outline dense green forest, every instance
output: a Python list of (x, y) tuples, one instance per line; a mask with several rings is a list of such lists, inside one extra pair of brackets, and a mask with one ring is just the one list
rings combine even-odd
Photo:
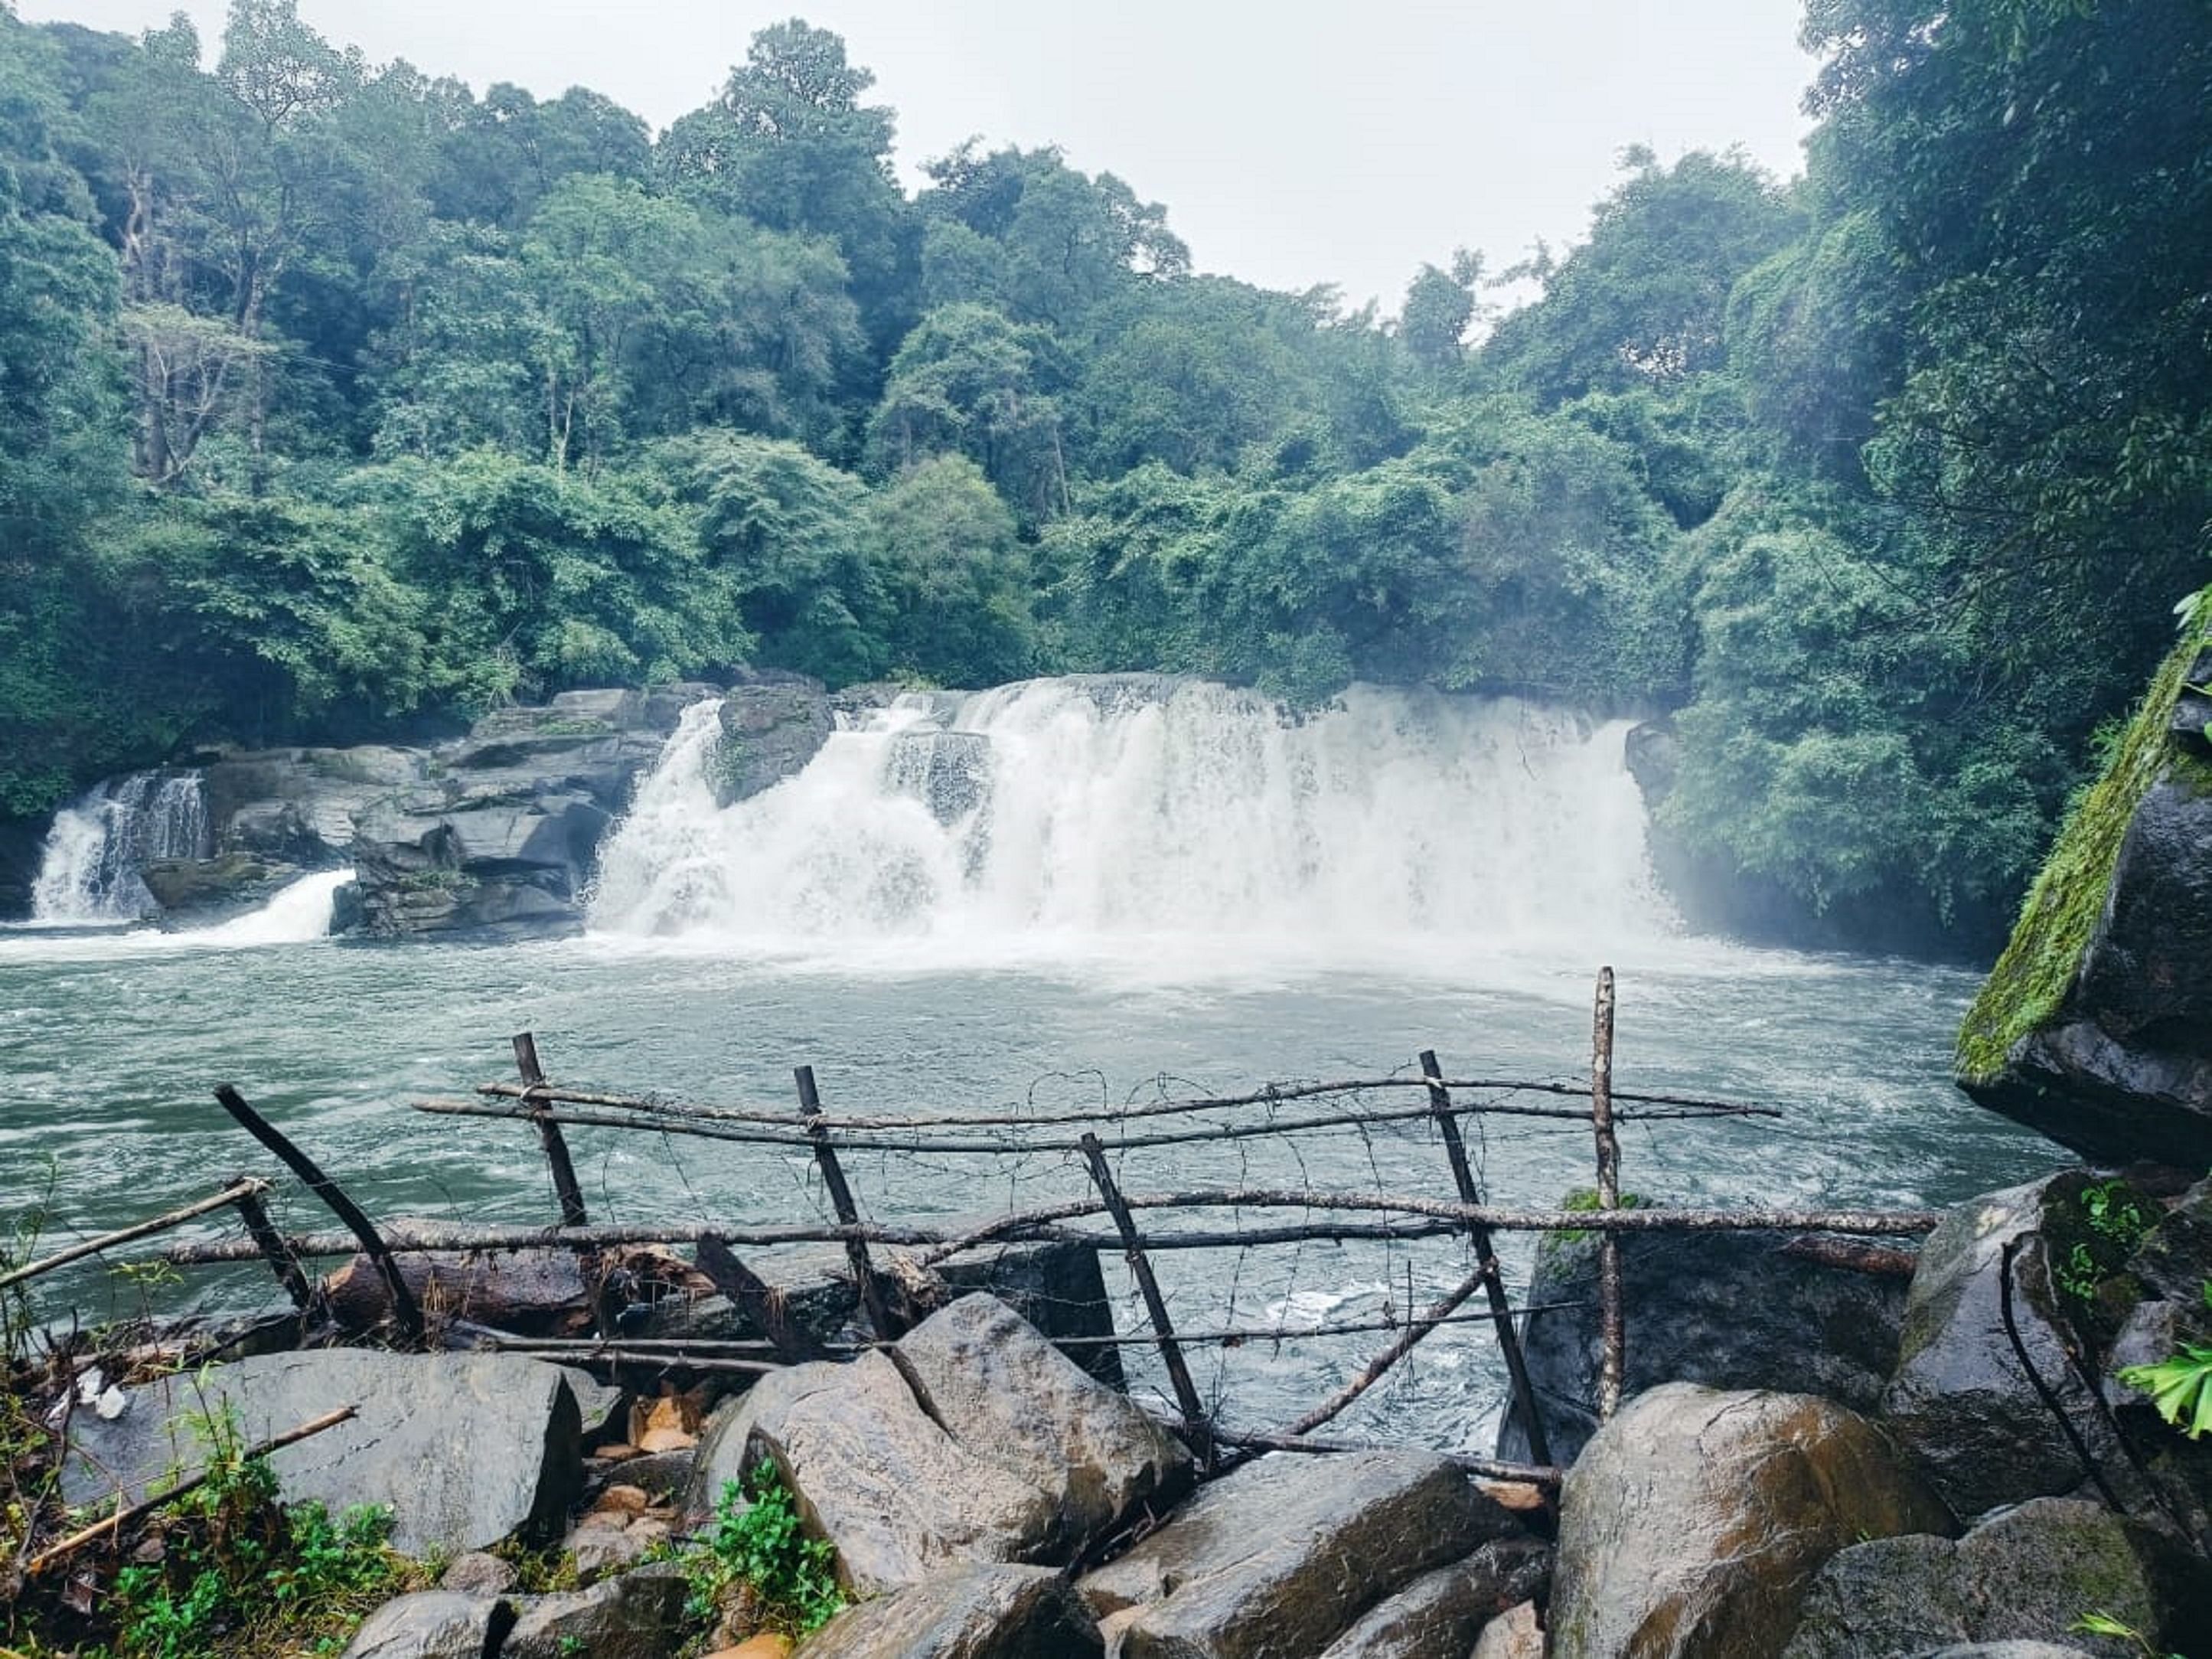
[(1676, 711), (1680, 775), (1659, 825), (1674, 877), (1724, 921), (1798, 938), (1982, 948), (2000, 933), (2098, 746), (2172, 636), (2174, 603), (2204, 582), (2212, 500), (2212, 12), (2197, 0), (1809, 0), (1804, 37), (1821, 58), (1807, 175), (1784, 185), (1735, 155), (1628, 154), (1583, 244), (1495, 276), (1463, 253), (1413, 272), (1395, 317), (1194, 273), (1164, 209), (1046, 150), (960, 149), (909, 198), (891, 172), (894, 121), (837, 37), (795, 21), (761, 32), (718, 97), (662, 133), (586, 89), (547, 101), (370, 64), (302, 25), (290, 0), (237, 0), (220, 42), (179, 21), (140, 40), (19, 21), (0, 3), (0, 816), (38, 814), (96, 775), (215, 740), (345, 739), (422, 727), (570, 685), (728, 676), (746, 665), (972, 686), (1043, 672), (1167, 668), (1252, 682), (1310, 707), (1353, 679), (1534, 693), (1617, 710)]

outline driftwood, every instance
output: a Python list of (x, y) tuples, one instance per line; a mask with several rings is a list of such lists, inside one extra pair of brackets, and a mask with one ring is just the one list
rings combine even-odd
[(137, 1224), (93, 1237), (0, 1275), (0, 1290), (33, 1279), (102, 1252), (158, 1234), (215, 1212), (258, 1198), (269, 1190), (266, 1182), (240, 1176), (225, 1189), (211, 1196)]
[[(1429, 1088), (1432, 1081), (1425, 1076), (1393, 1076), (1389, 1078), (1273, 1085), (1244, 1095), (1191, 1098), (1067, 1111), (824, 1115), (822, 1126), (834, 1132), (950, 1127), (1092, 1127), (1131, 1120), (1284, 1103), (1333, 1095)], [(717, 1107), (624, 1093), (548, 1084), (528, 1091), (531, 1099), (673, 1117), (781, 1126), (788, 1122), (787, 1115), (762, 1109)], [(1686, 1109), (1692, 1115), (1780, 1117), (1784, 1114), (1771, 1107), (1668, 1094), (1617, 1092), (1614, 1102)], [(1586, 1099), (1590, 1090), (1572, 1083), (1495, 1079), (1435, 1079), (1443, 1088), (1470, 1093), (1534, 1093)], [(1587, 1121), (1586, 1112), (1510, 1108), (1486, 1101), (1479, 1110), (1511, 1115), (1563, 1115), (1572, 1121)], [(496, 1081), (477, 1085), (478, 1095), (517, 1098), (526, 1092), (518, 1084)], [(1672, 1114), (1638, 1115), (1649, 1121)]]
[[(159, 1494), (118, 1510), (116, 1513), (61, 1540), (26, 1564), (25, 1576), (34, 1577), (49, 1565), (150, 1514), (204, 1485), (209, 1478), (207, 1471), (184, 1479)], [(356, 1407), (346, 1405), (253, 1446), (246, 1454), (246, 1458), (258, 1458), (319, 1433), (356, 1417)]]
[[(1918, 1237), (1933, 1231), (1942, 1217), (1931, 1211), (1740, 1209), (1638, 1207), (1608, 1212), (1468, 1206), (1395, 1194), (1230, 1188), (1122, 1195), (1131, 1210), (1218, 1208), (1376, 1213), (1430, 1218), (1441, 1233), (1479, 1224), (1500, 1231), (1635, 1232), (1767, 1231)], [(393, 1232), (386, 1243), (394, 1253), (656, 1243), (686, 1245), (712, 1236), (732, 1246), (760, 1247), (848, 1240), (926, 1250), (925, 1265), (963, 1252), (1011, 1241), (1054, 1239), (1115, 1249), (1117, 1237), (1056, 1228), (1054, 1223), (1104, 1212), (1101, 1201), (1079, 1199), (1009, 1214), (974, 1230), (878, 1224), (851, 1227), (818, 1224), (742, 1227), (722, 1224), (601, 1224), (578, 1230), (489, 1226)], [(1279, 1243), (1373, 1236), (1337, 1221), (1318, 1220), (1261, 1230), (1145, 1233), (1140, 1239), (1147, 1251), (1180, 1248), (1233, 1248), (1255, 1242)], [(168, 1246), (161, 1256), (176, 1266), (258, 1261), (259, 1253), (247, 1239)], [(358, 1246), (349, 1235), (326, 1233), (293, 1237), (287, 1241), (302, 1259), (349, 1255)]]
[(1795, 1238), (1783, 1245), (1780, 1253), (1826, 1266), (1877, 1276), (1911, 1278), (1919, 1261), (1916, 1252), (1871, 1244), (1860, 1240), (1826, 1237), (1815, 1235)]
[(1361, 1373), (1328, 1401), (1303, 1415), (1285, 1431), (1291, 1436), (1302, 1436), (1340, 1415), (1386, 1374), (1389, 1368), (1442, 1324), (1446, 1317), (1483, 1287), (1489, 1274), (1487, 1267), (1480, 1267), (1437, 1303), (1428, 1312), (1408, 1325), (1397, 1339), (1376, 1356)]
[[(514, 1252), (415, 1252), (398, 1259), (397, 1266), (413, 1298), (428, 1314), (453, 1317), (525, 1334), (553, 1335), (588, 1331), (594, 1322), (592, 1291), (574, 1253), (564, 1249), (538, 1247)], [(335, 1322), (347, 1331), (365, 1333), (380, 1323), (393, 1313), (389, 1288), (379, 1267), (364, 1255), (357, 1255), (323, 1281), (324, 1294)]]
[(803, 1326), (789, 1317), (785, 1297), (745, 1266), (720, 1237), (710, 1234), (698, 1240), (696, 1252), (698, 1266), (717, 1291), (728, 1297), (787, 1363), (799, 1363), (817, 1357), (818, 1347)]

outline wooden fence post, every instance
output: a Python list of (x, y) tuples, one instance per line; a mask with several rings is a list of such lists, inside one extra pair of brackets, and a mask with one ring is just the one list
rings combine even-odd
[(1210, 1468), (1214, 1463), (1214, 1443), (1210, 1424), (1189, 1371), (1129, 1209), (1120, 1193), (1097, 1135), (1086, 1133), (1082, 1138), (1084, 1152), (1092, 1179), (1121, 1235), (1127, 1261), (1156, 1334), (1157, 1345), (1168, 1373), (1187, 1431), (1202, 1463)]
[[(823, 1115), (811, 1066), (799, 1066), (794, 1073), (803, 1117), (814, 1146), (814, 1157), (841, 1225), (850, 1228), (861, 1225), (858, 1209), (827, 1132), (816, 1121)], [(845, 1239), (847, 1254), (870, 1325), (879, 1341), (890, 1342), (897, 1336), (876, 1285), (866, 1243), (856, 1236)]]
[[(1612, 1111), (1612, 1074), (1614, 1036), (1615, 984), (1613, 969), (1609, 965), (1600, 969), (1594, 1007), (1591, 1113), (1595, 1141), (1598, 1208), (1611, 1212), (1620, 1208), (1619, 1151)], [(1600, 1297), (1603, 1350), (1598, 1391), (1600, 1420), (1609, 1420), (1618, 1410), (1624, 1382), (1625, 1358), (1624, 1286), (1618, 1234), (1606, 1231), (1600, 1237)]]
[[(1483, 1285), (1509, 1375), (1511, 1391), (1510, 1405), (1521, 1419), (1532, 1462), (1548, 1466), (1553, 1460), (1505, 1289), (1491, 1229), (1471, 1224), (1468, 1230), (1482, 1273)], [(1429, 1097), (1440, 1129), (1461, 1201), (1470, 1206), (1480, 1206), (1483, 1198), (1473, 1174), (1449, 1094), (1441, 1083), (1442, 1071), (1434, 1051), (1423, 1050), (1419, 1058), (1425, 1077), (1430, 1079)]]
[(532, 1116), (552, 1176), (565, 1228), (588, 1225), (586, 1208), (570, 1153), (560, 1127), (544, 1103), (534, 1098), (532, 1091), (541, 1088), (546, 1081), (535, 1046), (533, 1032), (524, 1031), (510, 1039), (524, 1089), (523, 1103), (532, 1108)]

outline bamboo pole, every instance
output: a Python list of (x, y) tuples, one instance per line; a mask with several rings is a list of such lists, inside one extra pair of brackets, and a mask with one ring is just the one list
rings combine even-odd
[(241, 1176), (219, 1193), (140, 1223), (93, 1237), (0, 1275), (0, 1290), (33, 1279), (108, 1249), (163, 1232), (221, 1209), (256, 1199), (269, 1189), (265, 1181)]
[(521, 1099), (532, 1109), (527, 1113), (536, 1127), (553, 1179), (564, 1228), (588, 1225), (586, 1206), (559, 1120), (553, 1115), (544, 1092), (546, 1082), (532, 1032), (516, 1033), (510, 1040), (522, 1085)]
[[(1933, 1231), (1942, 1217), (1929, 1211), (1844, 1211), (1637, 1207), (1611, 1212), (1471, 1206), (1401, 1194), (1266, 1189), (1195, 1189), (1179, 1192), (1121, 1194), (1131, 1211), (1218, 1208), (1373, 1213), (1431, 1218), (1439, 1234), (1480, 1224), (1499, 1231), (1692, 1232), (1761, 1231), (1820, 1231), (1882, 1237), (1917, 1237)], [(1106, 1212), (1097, 1200), (1077, 1200), (1015, 1212), (968, 1231), (904, 1224), (732, 1226), (728, 1224), (598, 1225), (573, 1232), (532, 1226), (394, 1231), (388, 1247), (398, 1253), (690, 1243), (712, 1236), (729, 1244), (755, 1247), (860, 1240), (878, 1244), (928, 1250), (930, 1261), (1010, 1241), (1058, 1240), (1111, 1249), (1119, 1237), (1056, 1227), (1056, 1222)], [(1164, 1231), (1139, 1238), (1146, 1249), (1242, 1248), (1254, 1242), (1331, 1241), (1342, 1237), (1414, 1237), (1415, 1233), (1361, 1232), (1346, 1223), (1318, 1220), (1264, 1230)], [(259, 1252), (247, 1240), (170, 1246), (161, 1256), (174, 1265), (209, 1265), (258, 1260)], [(344, 1256), (360, 1248), (356, 1240), (335, 1232), (296, 1237), (289, 1241), (302, 1259)]]
[[(1594, 1007), (1591, 1116), (1595, 1142), (1598, 1202), (1601, 1212), (1620, 1211), (1619, 1151), (1612, 1113), (1611, 1089), (1614, 1032), (1615, 985), (1613, 969), (1608, 965), (1600, 969)], [(1600, 1420), (1609, 1420), (1618, 1410), (1623, 1389), (1625, 1365), (1625, 1297), (1618, 1236), (1607, 1231), (1600, 1237), (1600, 1299), (1603, 1350), (1598, 1393)]]
[[(1492, 1229), (1473, 1224), (1467, 1230), (1482, 1271), (1482, 1282), (1508, 1372), (1511, 1392), (1509, 1406), (1520, 1416), (1532, 1457), (1548, 1465), (1552, 1456), (1504, 1282)], [(1431, 1080), (1428, 1097), (1445, 1142), (1448, 1158), (1462, 1203), (1473, 1206), (1482, 1200), (1467, 1155), (1449, 1091), (1441, 1082), (1441, 1067), (1433, 1050), (1424, 1050), (1419, 1058), (1424, 1073)]]
[(421, 1310), (391, 1254), (372, 1222), (312, 1158), (260, 1115), (232, 1084), (218, 1085), (215, 1095), (232, 1117), (295, 1173), (337, 1217), (370, 1257), (387, 1286), (402, 1332), (410, 1340), (420, 1340), (424, 1328)]
[[(860, 1226), (860, 1214), (836, 1154), (817, 1121), (823, 1115), (811, 1066), (799, 1066), (794, 1072), (801, 1112), (817, 1164), (841, 1224), (850, 1231)], [(857, 1232), (849, 1232), (844, 1243), (860, 1301), (876, 1337), (887, 1342), (897, 1336), (876, 1283), (865, 1238)]]
[(1157, 1346), (1170, 1380), (1185, 1431), (1201, 1462), (1210, 1468), (1214, 1461), (1211, 1425), (1172, 1328), (1169, 1315), (1126, 1201), (1118, 1189), (1097, 1138), (1085, 1135), (1084, 1150), (1091, 1176), (1123, 1238), (1126, 1259), (1135, 1279), (1157, 1337)]
[[(118, 1510), (116, 1513), (61, 1540), (27, 1563), (25, 1577), (34, 1577), (50, 1565), (148, 1515), (204, 1485), (210, 1477), (204, 1471), (178, 1482), (159, 1495)], [(258, 1458), (324, 1431), (358, 1415), (356, 1407), (346, 1405), (254, 1446), (246, 1454), (246, 1459)]]

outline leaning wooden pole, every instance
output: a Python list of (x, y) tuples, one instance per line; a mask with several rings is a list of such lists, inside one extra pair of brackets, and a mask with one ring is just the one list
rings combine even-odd
[(392, 1255), (370, 1219), (313, 1159), (259, 1115), (232, 1084), (223, 1084), (214, 1093), (230, 1115), (307, 1184), (357, 1240), (376, 1267), (392, 1299), (394, 1314), (403, 1333), (410, 1340), (420, 1340), (425, 1328), (421, 1310)]
[(1214, 1444), (1209, 1419), (1192, 1378), (1131, 1212), (1115, 1181), (1100, 1141), (1095, 1135), (1085, 1134), (1083, 1151), (1092, 1179), (1121, 1235), (1127, 1260), (1156, 1334), (1158, 1348), (1167, 1370), (1188, 1437), (1202, 1462), (1211, 1468), (1214, 1461)]
[(1477, 1270), (1423, 1315), (1412, 1320), (1394, 1341), (1375, 1356), (1359, 1375), (1326, 1401), (1309, 1411), (1284, 1431), (1290, 1437), (1302, 1437), (1340, 1415), (1382, 1378), (1395, 1364), (1447, 1320), (1450, 1315), (1483, 1286), (1488, 1273), (1479, 1265)]
[[(858, 1210), (836, 1152), (817, 1121), (823, 1115), (811, 1066), (800, 1066), (794, 1072), (801, 1109), (813, 1147), (815, 1158), (841, 1226), (851, 1228), (861, 1225)], [(866, 1244), (860, 1237), (848, 1237), (844, 1246), (857, 1283), (859, 1294), (871, 1328), (878, 1340), (888, 1342), (898, 1336), (877, 1286)]]
[(532, 1031), (515, 1034), (510, 1041), (523, 1087), (523, 1101), (529, 1108), (553, 1179), (564, 1227), (580, 1227), (589, 1224), (586, 1205), (570, 1153), (558, 1121), (552, 1116), (543, 1097), (537, 1093), (546, 1083)]
[[(314, 1289), (295, 1253), (275, 1225), (261, 1194), (266, 1191), (265, 1183), (253, 1181), (254, 1192), (240, 1199), (236, 1207), (247, 1232), (296, 1308), (305, 1312), (314, 1302)], [(237, 1180), (242, 1183), (248, 1179), (241, 1175)]]
[[(1533, 1462), (1548, 1466), (1553, 1460), (1504, 1281), (1492, 1231), (1486, 1226), (1472, 1224), (1468, 1230), (1480, 1268), (1483, 1285), (1509, 1375), (1511, 1391), (1510, 1407), (1520, 1419)], [(1472, 1206), (1482, 1202), (1448, 1090), (1443, 1085), (1441, 1067), (1433, 1050), (1425, 1050), (1419, 1056), (1425, 1077), (1430, 1079), (1429, 1096), (1462, 1203)]]
[[(1594, 1008), (1591, 1114), (1595, 1141), (1599, 1209), (1609, 1212), (1620, 1209), (1619, 1151), (1612, 1111), (1611, 1087), (1614, 1037), (1615, 986), (1613, 970), (1607, 965), (1600, 969)], [(1598, 1391), (1600, 1419), (1610, 1419), (1619, 1408), (1623, 1387), (1625, 1363), (1625, 1310), (1620, 1241), (1616, 1233), (1604, 1232), (1600, 1238), (1600, 1284), (1602, 1355)]]

